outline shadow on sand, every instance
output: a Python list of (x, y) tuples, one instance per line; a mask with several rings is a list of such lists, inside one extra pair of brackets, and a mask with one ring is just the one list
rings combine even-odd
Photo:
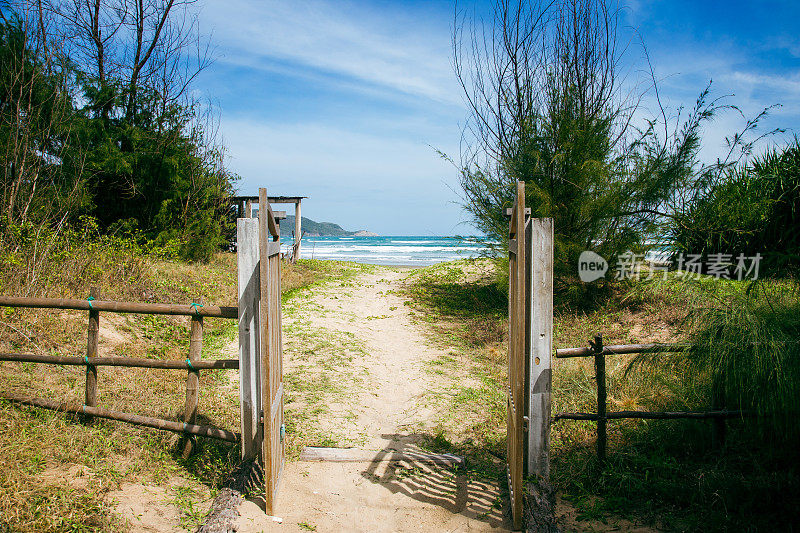
[(431, 436), (422, 434), (386, 434), (381, 437), (392, 441), (388, 449), (377, 452), (360, 475), (373, 483), (379, 484), (395, 494), (399, 493), (426, 504), (440, 507), (454, 514), (460, 514), (472, 520), (482, 522), (493, 528), (511, 528), (506, 490), (497, 480), (463, 465), (444, 464), (430, 459), (431, 452), (421, 448), (414, 443), (429, 441)]

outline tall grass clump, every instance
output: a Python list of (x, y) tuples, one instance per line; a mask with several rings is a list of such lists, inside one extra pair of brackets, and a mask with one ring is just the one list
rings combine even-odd
[(767, 284), (755, 282), (724, 300), (717, 300), (712, 304), (693, 313), (692, 348), (685, 356), (689, 372), (707, 375), (711, 388), (717, 391), (726, 408), (756, 411), (759, 429), (772, 437), (780, 436), (791, 439), (800, 436), (800, 425), (793, 419), (800, 405), (800, 304), (798, 284), (788, 282)]

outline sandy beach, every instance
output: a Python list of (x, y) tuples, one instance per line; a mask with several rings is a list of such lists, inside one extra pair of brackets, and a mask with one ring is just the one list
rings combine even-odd
[[(360, 379), (352, 379), (336, 396), (327, 413), (317, 419), (321, 433), (348, 436), (355, 447), (378, 453), (382, 450), (418, 450), (416, 443), (420, 435), (433, 429), (443, 412), (429, 393), (446, 388), (451, 380), (468, 379), (463, 375), (435, 375), (426, 371), (426, 365), (443, 355), (442, 348), (432, 347), (425, 337), (424, 326), (414, 319), (405, 298), (398, 294), (410, 267), (377, 267), (351, 280), (345, 287), (335, 283), (319, 286), (302, 295), (291, 306), (304, 312), (288, 309), (285, 318), (285, 361), (287, 377), (303, 369), (304, 360), (292, 336), (307, 330), (327, 331), (332, 337), (343, 334), (360, 347), (348, 365), (359, 373)], [(255, 503), (247, 502), (241, 508), (240, 531), (340, 531), (506, 531), (508, 524), (505, 519), (504, 499), (496, 482), (480, 479), (452, 468), (415, 463), (361, 462), (341, 463), (292, 461), (287, 463), (278, 498), (280, 523), (265, 515)], [(295, 407), (291, 403), (287, 405), (287, 417), (291, 417)]]

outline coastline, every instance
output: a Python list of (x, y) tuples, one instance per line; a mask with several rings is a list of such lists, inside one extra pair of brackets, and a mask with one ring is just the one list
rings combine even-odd
[(380, 265), (390, 267), (416, 268), (430, 266), (438, 263), (483, 255), (485, 251), (485, 244), (471, 239), (452, 236), (388, 236), (366, 237), (350, 236), (346, 237), (324, 237), (305, 239), (301, 245), (300, 258), (309, 259), (352, 261), (358, 263)]

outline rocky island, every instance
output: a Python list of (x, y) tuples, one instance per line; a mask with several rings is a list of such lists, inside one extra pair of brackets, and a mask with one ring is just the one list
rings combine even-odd
[[(347, 231), (337, 224), (330, 222), (317, 222), (306, 217), (302, 217), (302, 231), (305, 237), (334, 236), (378, 236), (377, 234), (366, 230), (352, 231)], [(281, 224), (280, 229), (282, 235), (293, 235), (295, 217), (292, 215), (287, 215), (286, 219)]]

